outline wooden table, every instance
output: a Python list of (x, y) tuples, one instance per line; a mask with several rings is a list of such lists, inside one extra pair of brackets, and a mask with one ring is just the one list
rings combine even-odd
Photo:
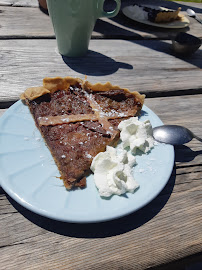
[[(37, 1), (9, 0), (0, 0), (0, 115), (4, 113), (9, 106), (19, 99), (19, 96), (27, 87), (41, 85), (44, 76), (78, 76), (82, 78), (87, 75), (90, 82), (103, 82), (110, 81), (115, 84), (145, 93), (147, 97), (145, 104), (157, 114), (165, 124), (177, 124), (186, 126), (202, 138), (202, 52), (200, 48), (194, 55), (188, 57), (175, 56), (170, 47), (172, 38), (180, 31), (185, 31), (202, 38), (202, 25), (190, 17), (190, 27), (179, 30), (171, 30), (151, 27), (127, 19), (121, 12), (115, 18), (98, 20), (93, 33), (88, 55), (80, 59), (62, 59), (58, 53), (50, 18), (39, 9)], [(182, 269), (191, 263), (196, 263), (201, 260), (202, 242), (202, 203), (201, 199), (202, 191), (202, 144), (194, 139), (188, 144), (175, 147), (175, 165), (171, 176), (164, 190), (149, 204), (142, 209), (130, 215), (113, 221), (96, 224), (78, 224), (64, 223), (48, 219), (33, 213), (22, 207), (14, 201), (0, 187), (0, 269), (134, 269)], [(154, 3), (173, 8), (181, 6), (183, 14), (188, 7), (192, 7), (202, 19), (202, 4), (182, 2), (152, 1)], [(127, 5), (136, 1), (122, 1), (122, 6)], [(143, 4), (149, 2), (141, 0)]]

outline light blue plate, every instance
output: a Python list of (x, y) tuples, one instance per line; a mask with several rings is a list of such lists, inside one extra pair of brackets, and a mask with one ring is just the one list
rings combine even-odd
[[(143, 207), (156, 197), (164, 187), (169, 179), (171, 174), (174, 162), (174, 150), (172, 146), (163, 144), (156, 145), (152, 151), (147, 155), (138, 156), (137, 161), (138, 165), (134, 167), (134, 176), (140, 186), (138, 190), (132, 194), (128, 193), (123, 196), (114, 196), (109, 199), (104, 199), (100, 197), (95, 186), (92, 173), (87, 179), (87, 188), (82, 190), (68, 191), (64, 188), (63, 183), (59, 178), (59, 173), (51, 155), (35, 125), (34, 121), (27, 106), (23, 105), (21, 101), (17, 101), (14, 105), (10, 107), (0, 119), (0, 182), (3, 189), (16, 201), (23, 206), (36, 213), (56, 220), (81, 223), (82, 222), (99, 222), (114, 219), (131, 213)], [(144, 106), (140, 120), (144, 120), (149, 119), (153, 127), (161, 125), (161, 121), (148, 107)]]

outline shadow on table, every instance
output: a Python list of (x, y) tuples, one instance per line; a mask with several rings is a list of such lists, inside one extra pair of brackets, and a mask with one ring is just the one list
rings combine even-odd
[[(200, 49), (193, 54), (191, 55), (184, 55), (176, 54), (172, 49), (171, 44), (168, 43), (163, 41), (164, 40), (160, 40), (156, 41), (154, 40), (150, 42), (140, 41), (129, 41), (151, 49), (156, 51), (164, 53), (169, 55), (173, 55), (174, 57), (182, 60), (195, 66), (196, 67), (201, 69), (202, 68), (202, 64), (201, 57), (198, 56), (202, 56), (202, 50), (200, 50)], [(181, 70), (180, 66), (178, 69), (177, 67), (172, 69), (174, 70), (172, 71), (177, 70), (175, 71)], [(195, 69), (192, 66), (191, 67), (186, 69), (186, 71)], [(167, 68), (165, 65), (164, 69), (166, 70)]]
[[(171, 39), (175, 37), (179, 32), (186, 32), (190, 29), (188, 27), (181, 29), (165, 29), (151, 26), (139, 23), (132, 20), (126, 17), (121, 12), (116, 16), (110, 20), (119, 24), (120, 26), (111, 23), (103, 20), (102, 19), (98, 19), (95, 26), (94, 31), (104, 36), (106, 43), (108, 38), (119, 39), (124, 39), (133, 44), (137, 44), (151, 49), (157, 51), (159, 51), (183, 60), (197, 67), (202, 68), (202, 62), (199, 56), (200, 52), (199, 50), (194, 54), (190, 56), (185, 56), (177, 55), (171, 50), (171, 46), (172, 45), (162, 39)], [(134, 67), (128, 63), (118, 62), (113, 59), (112, 58), (97, 52), (89, 50), (86, 56), (77, 58), (73, 57), (68, 57), (62, 56), (63, 61), (68, 67), (77, 72), (81, 74), (92, 76), (104, 76), (112, 74), (116, 72), (120, 69), (126, 69), (130, 70)], [(155, 39), (147, 40), (147, 33), (149, 37), (153, 34), (157, 37), (160, 36), (162, 40)], [(144, 37), (139, 34), (138, 30), (145, 33)], [(185, 11), (189, 6), (185, 6), (180, 4)], [(174, 8), (179, 7), (179, 4), (175, 4)], [(201, 9), (196, 9), (197, 13)], [(136, 32), (132, 31), (135, 30)]]
[[(189, 30), (189, 27), (181, 29), (165, 29), (141, 24), (129, 19), (122, 14), (120, 11), (117, 16), (110, 19), (113, 21), (121, 25), (119, 26), (100, 19), (98, 19), (95, 26), (94, 31), (100, 34), (105, 37), (106, 43), (108, 38), (121, 39), (125, 39), (129, 42), (138, 44), (145, 47), (168, 54), (187, 62), (200, 68), (202, 68), (202, 63), (201, 58), (197, 57), (200, 52), (196, 52), (194, 55), (188, 56), (184, 56), (176, 55), (171, 49), (171, 44), (165, 41), (161, 40), (147, 40), (146, 36), (142, 37), (138, 32), (139, 29), (142, 32), (148, 33), (150, 37), (152, 33), (158, 37), (158, 32), (161, 37), (164, 32), (166, 37), (171, 39), (176, 36), (179, 32), (183, 31), (185, 32)], [(83, 57), (75, 58), (66, 57), (62, 57), (67, 66), (77, 72), (85, 75), (94, 76), (105, 76), (117, 72), (120, 68), (125, 69), (133, 69), (133, 66), (127, 63), (117, 62), (113, 59), (107, 56), (97, 52), (93, 51), (89, 51), (87, 55)], [(184, 11), (190, 6), (186, 6), (179, 4), (175, 4), (174, 8), (181, 6)], [(127, 29), (121, 27), (126, 25)], [(198, 8), (195, 12), (199, 12)], [(137, 30), (136, 32), (131, 30)]]
[[(171, 46), (171, 42), (168, 42), (168, 39), (172, 40), (179, 32), (185, 32), (189, 30), (189, 26), (183, 29), (178, 29), (177, 31), (172, 29), (159, 29), (159, 32), (164, 32), (166, 31), (167, 40), (164, 41), (162, 38), (161, 40), (155, 39), (149, 40), (145, 37), (141, 37), (141, 35), (133, 32), (111, 24), (105, 21), (98, 20), (98, 24), (96, 24), (95, 31), (102, 33), (105, 36), (106, 31), (107, 27), (113, 29), (112, 32), (117, 32), (121, 36), (116, 38), (124, 39), (129, 42), (133, 44), (137, 44), (141, 46), (149, 48), (155, 51), (158, 51), (169, 55), (173, 55), (175, 57), (193, 65), (199, 68), (202, 68), (202, 62), (200, 57), (198, 56), (202, 54), (202, 51), (199, 49), (198, 51), (191, 55), (183, 55), (177, 54), (173, 51)], [(158, 30), (156, 28), (149, 26), (149, 27), (144, 25), (143, 27), (142, 25), (141, 31), (145, 30), (146, 33), (148, 28), (152, 29), (155, 34)], [(135, 27), (138, 26), (136, 22)], [(150, 32), (151, 34), (151, 31), (147, 31)]]
[(175, 161), (178, 162), (189, 162), (195, 159), (196, 156), (201, 155), (202, 155), (202, 150), (196, 151), (194, 151), (187, 146), (183, 145), (178, 145), (180, 146), (175, 146)]
[(141, 209), (127, 216), (117, 219), (111, 221), (96, 223), (85, 223), (81, 224), (73, 223), (69, 223), (52, 220), (34, 213), (26, 209), (17, 203), (8, 196), (8, 199), (15, 208), (18, 211), (26, 218), (35, 224), (46, 230), (62, 235), (71, 237), (82, 238), (100, 238), (109, 237), (122, 234), (135, 229), (143, 225), (149, 221), (157, 215), (166, 204), (172, 192), (175, 183), (176, 173), (175, 167), (167, 184), (160, 194), (152, 201), (147, 205)]
[[(180, 6), (182, 11), (186, 11), (189, 7), (190, 9), (190, 4), (195, 4), (194, 3), (194, 1), (191, 3), (183, 1), (182, 2), (180, 1), (176, 2), (164, 0), (157, 0), (153, 1), (153, 4), (159, 6), (157, 5), (162, 6), (168, 8), (175, 9), (175, 10), (179, 8)], [(128, 1), (123, 1), (123, 6), (130, 5), (134, 4), (135, 3), (143, 5), (147, 3), (147, 4), (151, 2), (150, 0), (126, 0)], [(193, 7), (193, 5), (192, 5), (191, 9), (192, 8), (198, 13), (202, 13), (202, 8), (199, 8), (199, 4), (201, 3), (198, 3), (198, 7)]]
[[(202, 60), (198, 57), (201, 52), (200, 48), (195, 54), (188, 56), (182, 56), (174, 53), (171, 49), (171, 44), (170, 44), (162, 39), (171, 40), (180, 32), (186, 32), (190, 30), (189, 27), (178, 29), (172, 29), (156, 27), (139, 23), (132, 20), (128, 18), (120, 11), (118, 15), (109, 19), (113, 22), (117, 23), (117, 25), (108, 22), (101, 19), (97, 20), (94, 30), (96, 32), (102, 34), (105, 38), (124, 39), (132, 43), (136, 43), (142, 46), (147, 47), (151, 49), (156, 51), (160, 51), (166, 54), (172, 55), (177, 58), (181, 59), (197, 67), (202, 68)], [(190, 7), (189, 3), (185, 4), (180, 2), (176, 3), (167, 1), (168, 2), (163, 2), (163, 6), (170, 8), (176, 9), (181, 6), (183, 12)], [(135, 1), (127, 1), (122, 3), (122, 8), (126, 5), (134, 4)], [(202, 13), (202, 8), (194, 7), (195, 12)], [(135, 2), (140, 3), (143, 5), (147, 3), (148, 5), (148, 1), (144, 1), (136, 1)], [(151, 41), (147, 40), (147, 33), (149, 38), (153, 33), (154, 37)], [(155, 1), (155, 5), (161, 4), (162, 6), (162, 1)], [(160, 37), (162, 40), (154, 39)], [(144, 36), (140, 35), (144, 31)]]
[[(121, 9), (125, 7), (126, 6), (128, 6), (136, 4), (142, 5), (142, 6), (146, 5), (150, 4), (148, 5), (162, 6), (166, 8), (176, 10), (180, 7), (182, 12), (187, 12), (185, 11), (189, 8), (193, 9), (196, 13), (202, 13), (202, 8), (200, 4), (201, 3), (189, 3), (188, 1), (186, 4), (184, 0), (183, 4), (181, 1), (176, 2), (172, 1), (168, 1), (156, 0), (152, 3), (151, 4), (151, 0), (128, 0), (126, 1), (122, 1)], [(115, 21), (122, 24), (123, 22), (124, 24), (124, 18), (127, 19), (123, 14), (121, 10), (118, 15), (114, 17), (110, 18), (113, 21)], [(134, 22), (133, 20), (133, 24), (134, 26)], [(175, 31), (177, 31), (176, 29)], [(132, 23), (132, 20), (131, 21)]]
[[(89, 50), (86, 56), (77, 58), (74, 58), (62, 56), (63, 60), (67, 66), (78, 73), (90, 76), (104, 76), (109, 75), (115, 73), (120, 69), (132, 70), (133, 66), (128, 63), (118, 62), (113, 59), (112, 58), (97, 52)], [(197, 68), (202, 68), (202, 63), (201, 58), (202, 52), (200, 49), (192, 55), (187, 56), (179, 55), (175, 54), (172, 50), (171, 46), (168, 42), (161, 40), (127, 40), (133, 44), (137, 44), (141, 46), (146, 47), (152, 50), (164, 53), (165, 54), (171, 55), (186, 62), (191, 64), (190, 68), (191, 72), (194, 68), (193, 65)], [(176, 72), (181, 69), (176, 67)], [(165, 65), (164, 69), (166, 70), (167, 68)], [(185, 70), (188, 71), (188, 68)], [(172, 69), (175, 70), (175, 68)]]
[[(186, 11), (186, 9), (190, 7), (189, 3), (188, 1), (185, 5), (185, 0), (182, 4), (182, 2), (177, 2), (177, 3), (172, 1), (160, 0), (150, 1), (152, 0), (124, 0), (122, 1), (121, 2), (121, 9), (126, 6), (137, 4), (142, 5), (152, 5), (161, 6), (173, 9), (178, 9), (176, 8), (181, 7), (182, 9), (182, 11)], [(116, 3), (112, 0), (109, 0), (104, 3), (104, 8), (106, 11), (110, 11), (114, 9), (116, 7)], [(199, 13), (202, 12), (202, 9), (198, 7), (191, 7), (195, 9), (195, 11)]]
[[(103, 35), (116, 37), (120, 36), (120, 37), (124, 38), (124, 36), (128, 39), (130, 36), (137, 39), (141, 38), (141, 34), (138, 33), (138, 29), (142, 33), (149, 34), (149, 38), (153, 34), (156, 36), (161, 38), (174, 37), (177, 33), (182, 31), (185, 32), (189, 30), (189, 27), (178, 29), (173, 29), (157, 27), (152, 26), (145, 24), (139, 23), (127, 17), (123, 14), (121, 10), (120, 11), (117, 16), (110, 18), (111, 21), (116, 23), (120, 25), (120, 27), (102, 20), (97, 20), (96, 25), (94, 30), (99, 33)], [(189, 3), (185, 4), (185, 3), (169, 1), (156, 0), (155, 3), (149, 3), (152, 1), (146, 0), (147, 1), (141, 0), (128, 0), (123, 2), (122, 0), (121, 9), (126, 6), (132, 5), (136, 3), (141, 5), (152, 4), (158, 6), (162, 6), (176, 10), (181, 6), (181, 10), (185, 12), (190, 7)], [(202, 8), (199, 8), (199, 4), (198, 7), (192, 7), (196, 13), (202, 13)], [(108, 5), (107, 12), (115, 8), (115, 5), (109, 4)], [(143, 38), (147, 38), (146, 34)], [(130, 29), (135, 31), (136, 32), (130, 31)], [(126, 29), (121, 27), (128, 27)]]
[(111, 19), (111, 21), (117, 23), (117, 25), (114, 24), (109, 22), (102, 19), (98, 19), (95, 26), (94, 31), (101, 34), (105, 39), (109, 38), (110, 39), (121, 39), (132, 40), (151, 39), (152, 34), (154, 39), (163, 39), (172, 38), (176, 36), (179, 32), (186, 32), (190, 30), (189, 26), (184, 28), (178, 29), (168, 28), (164, 28), (148, 25), (139, 22), (133, 21), (133, 20), (126, 17), (121, 13), (116, 17)]
[(62, 56), (63, 61), (72, 69), (77, 72), (85, 75), (102, 76), (103, 76), (115, 73), (118, 69), (122, 68), (123, 69), (133, 69), (132, 65), (126, 63), (118, 62), (109, 57), (97, 52), (91, 51), (89, 50), (86, 56), (77, 58), (73, 57), (68, 57)]

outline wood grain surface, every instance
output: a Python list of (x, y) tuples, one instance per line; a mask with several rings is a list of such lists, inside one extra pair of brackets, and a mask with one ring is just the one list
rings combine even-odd
[[(147, 95), (145, 104), (157, 114), (165, 124), (176, 124), (185, 126), (193, 131), (197, 136), (202, 137), (202, 47), (190, 57), (183, 57), (174, 54), (171, 49), (171, 40), (179, 30), (173, 30), (154, 28), (137, 23), (128, 19), (120, 12), (115, 18), (98, 20), (93, 33), (88, 55), (82, 58), (62, 58), (57, 51), (57, 46), (50, 18), (39, 9), (37, 0), (0, 0), (0, 118), (12, 103), (19, 99), (19, 95), (28, 87), (41, 85), (44, 77), (65, 76), (75, 76), (83, 78), (87, 75), (88, 80), (92, 82), (109, 82), (128, 88), (132, 91), (136, 90)], [(194, 139), (187, 144), (175, 147), (175, 165), (171, 176), (165, 188), (153, 201), (142, 209), (128, 216), (112, 221), (95, 224), (78, 224), (58, 222), (32, 213), (15, 202), (0, 188), (0, 270), (35, 269), (71, 269), (75, 270), (86, 269), (139, 270), (147, 269), (164, 270), (173, 269), (184, 270), (188, 263), (202, 257), (202, 185), (202, 150), (201, 143)], [(152, 4), (159, 5), (176, 9), (180, 6), (184, 14), (188, 7), (193, 8), (202, 19), (202, 4), (183, 2), (175, 2), (159, 0), (153, 0)], [(202, 37), (201, 24), (197, 23), (194, 19), (190, 19), (190, 27), (181, 30)], [(122, 7), (134, 3), (151, 4), (151, 0), (121, 0)], [(105, 7), (110, 9), (113, 5), (111, 0), (106, 2)]]
[(39, 6), (38, 1), (39, 0), (0, 0), (0, 5), (8, 6), (12, 6), (21, 7), (21, 6), (28, 7), (37, 7)]
[[(51, 38), (55, 37), (51, 21), (49, 17), (38, 8), (38, 3), (30, 1), (8, 1), (6, 6), (1, 6), (0, 7), (1, 16), (0, 27), (0, 38)], [(190, 26), (183, 29), (166, 29), (145, 25), (126, 18), (121, 11), (116, 17), (108, 19), (106, 18), (102, 18), (97, 21), (94, 31), (92, 34), (92, 38), (113, 38), (136, 39), (170, 39), (175, 37), (178, 32), (184, 31), (202, 38), (201, 29), (201, 24), (192, 18), (189, 18), (190, 22)], [(189, 3), (179, 2), (155, 1), (153, 3), (176, 9), (180, 6), (182, 9), (182, 14), (186, 15), (186, 10), (189, 6)], [(191, 3), (200, 18), (202, 9), (200, 4), (192, 4)], [(134, 3), (134, 1), (122, 1), (122, 7)], [(150, 2), (149, 1), (138, 1), (145, 4)], [(30, 4), (31, 8), (27, 8)], [(2, 1), (0, 1), (0, 5), (1, 5)], [(12, 5), (11, 2), (15, 2)]]
[[(201, 143), (194, 140), (185, 146), (175, 147), (176, 161), (172, 175), (167, 185), (157, 198), (148, 205), (137, 212), (123, 218), (109, 222), (97, 224), (73, 224), (54, 221), (37, 215), (20, 206), (0, 189), (0, 217), (1, 239), (0, 245), (1, 265), (0, 269), (101, 269), (145, 269), (176, 261), (201, 252), (202, 232), (202, 219), (201, 215), (202, 207), (201, 195), (202, 191), (201, 183), (202, 179), (202, 156)], [(188, 126), (200, 136), (202, 132), (201, 118), (202, 110), (201, 106), (202, 95), (170, 97), (146, 99), (146, 104), (157, 113), (165, 123), (175, 123)]]
[(166, 41), (135, 41), (113, 40), (92, 40), (90, 43), (90, 52), (86, 57), (80, 58), (62, 58), (57, 52), (56, 40), (46, 40), (0, 40), (0, 56), (1, 60), (0, 79), (0, 101), (9, 101), (19, 99), (19, 95), (28, 87), (41, 85), (44, 77), (67, 76), (77, 76), (83, 78), (87, 75), (89, 81), (94, 82), (100, 81), (101, 82), (111, 81), (112, 84), (117, 84), (123, 87), (127, 87), (132, 91), (136, 90), (145, 93), (149, 96), (168, 95), (168, 93), (179, 94), (179, 92), (198, 93), (202, 93), (202, 51), (198, 50), (192, 57), (185, 58), (175, 57), (170, 49), (171, 43)]

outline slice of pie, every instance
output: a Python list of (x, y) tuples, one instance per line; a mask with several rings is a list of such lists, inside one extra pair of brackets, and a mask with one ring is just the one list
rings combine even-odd
[(44, 78), (42, 87), (37, 87), (29, 88), (21, 95), (21, 99), (28, 105), (35, 122), (43, 137), (57, 165), (66, 188), (69, 189), (86, 186), (86, 177), (89, 173), (92, 160), (98, 153), (105, 150), (107, 145), (113, 145), (119, 140), (119, 135), (118, 124), (123, 120), (138, 114), (143, 106), (144, 99), (144, 95), (141, 95), (137, 92), (131, 92), (127, 89), (123, 89), (117, 86), (114, 86), (109, 83), (103, 84), (98, 83), (94, 85), (86, 81), (77, 78), (65, 77), (66, 78), (57, 77), (55, 78)]
[(143, 6), (135, 4), (134, 4), (132, 9), (138, 17), (146, 19), (152, 22), (159, 23), (167, 23), (173, 21), (182, 19), (182, 15), (180, 13), (181, 9), (180, 7), (176, 10), (167, 9), (165, 8), (156, 6), (155, 8), (154, 8), (150, 6)]
[(148, 18), (151, 22), (160, 23), (165, 23), (177, 20), (180, 20), (181, 17), (179, 15), (181, 8), (176, 9), (178, 10), (170, 10), (164, 9), (160, 10), (156, 9), (149, 9), (148, 12)]

